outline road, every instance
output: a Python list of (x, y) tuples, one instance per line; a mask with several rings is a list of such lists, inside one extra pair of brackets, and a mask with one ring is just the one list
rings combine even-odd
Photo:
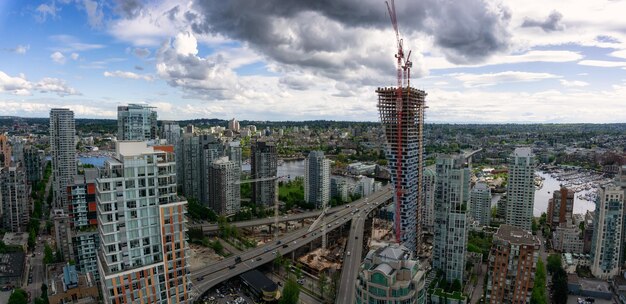
[(355, 215), (356, 217), (352, 222), (343, 262), (341, 273), (341, 277), (339, 291), (337, 295), (335, 303), (339, 304), (348, 303), (354, 303), (355, 299), (355, 284), (362, 259), (364, 226), (368, 211), (362, 210)]
[[(278, 222), (283, 222), (303, 220), (304, 219), (318, 217), (321, 213), (321, 209), (316, 211), (311, 211), (297, 214), (293, 214), (285, 215), (279, 218)], [(274, 217), (267, 217), (269, 218), (258, 219), (246, 221), (234, 222), (230, 224), (232, 225), (241, 228), (261, 226), (264, 225), (269, 225), (274, 223)], [(200, 224), (198, 225), (190, 225), (189, 227), (190, 229), (197, 228), (201, 228), (205, 232), (211, 232), (219, 230), (218, 224)], [(337, 206), (328, 210), (327, 214), (331, 214), (336, 212), (345, 208), (344, 206)]]
[[(26, 253), (26, 272), (24, 276), (24, 287), (23, 289), (31, 294), (31, 300), (33, 300), (37, 297), (41, 296), (41, 286), (44, 281), (45, 277), (44, 278), (45, 267), (43, 263), (44, 249), (44, 245), (46, 241), (49, 241), (50, 235), (44, 235), (46, 222), (47, 218), (42, 215), (38, 235), (39, 235), (34, 250)], [(50, 193), (50, 189), (52, 184), (52, 179), (50, 176), (45, 188), (43, 200), (44, 203), (42, 207), (43, 214), (49, 214), (49, 210), (45, 209), (47, 204), (45, 203)], [(32, 283), (28, 285), (28, 277), (32, 274)], [(36, 256), (32, 256), (33, 252)]]
[[(307, 231), (307, 226), (286, 235), (279, 239), (247, 251), (196, 271), (192, 271), (191, 276), (196, 294), (201, 295), (217, 284), (257, 267), (265, 263), (272, 262), (277, 254), (284, 255), (322, 236), (322, 225), (326, 226), (328, 232), (342, 226), (347, 222), (352, 220), (352, 211), (363, 208), (372, 209), (388, 201), (392, 198), (391, 188), (386, 187), (381, 190), (373, 194), (366, 198), (361, 199), (352, 204), (351, 207), (344, 206), (332, 215), (325, 216), (320, 225), (311, 232)], [(238, 256), (243, 261), (237, 264), (235, 260)], [(364, 213), (363, 209), (360, 213)]]

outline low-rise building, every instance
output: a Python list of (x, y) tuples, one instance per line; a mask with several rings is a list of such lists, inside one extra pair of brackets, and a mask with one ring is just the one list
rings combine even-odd
[(10, 246), (18, 247), (22, 248), (23, 251), (26, 252), (28, 248), (28, 243), (29, 233), (25, 232), (11, 233), (13, 232), (7, 232), (4, 236), (2, 241), (3, 241), (5, 245)]
[(589, 297), (610, 300), (613, 298), (613, 293), (611, 292), (609, 283), (605, 281), (593, 279), (579, 278), (577, 274), (568, 274), (568, 292), (575, 295), (579, 295), (583, 297)]
[(556, 229), (553, 233), (553, 237), (552, 241), (553, 249), (560, 252), (577, 253), (582, 254), (583, 252), (584, 242), (580, 228), (573, 226), (567, 227), (556, 227)]
[(95, 280), (90, 272), (84, 273), (77, 272), (76, 267), (68, 264), (61, 269), (63, 270), (59, 273), (52, 274), (48, 285), (48, 299), (50, 304), (60, 304), (67, 303), (80, 304), (97, 303), (99, 295), (98, 288)]
[(347, 165), (347, 169), (348, 173), (355, 175), (365, 175), (372, 174), (375, 172), (376, 168), (376, 164), (366, 164), (359, 162), (355, 163), (354, 163)]
[(9, 285), (13, 286), (18, 287), (22, 286), (23, 278), (25, 271), (25, 254), (22, 252), (10, 252), (8, 253), (0, 254), (0, 285)]

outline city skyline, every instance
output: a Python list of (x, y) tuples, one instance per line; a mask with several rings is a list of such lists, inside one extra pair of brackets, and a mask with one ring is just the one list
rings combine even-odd
[[(161, 119), (227, 118), (234, 117), (249, 120), (319, 120), (378, 121), (374, 89), (379, 86), (394, 86), (394, 37), (383, 1), (351, 1), (313, 6), (304, 2), (280, 6), (272, 0), (259, 9), (241, 8), (242, 3), (159, 1), (150, 2), (50, 1), (31, 2), (7, 1), (0, 4), (0, 32), (5, 38), (1, 45), (0, 72), (0, 114), (44, 118), (52, 107), (68, 107), (80, 118), (115, 118), (117, 106), (132, 103), (146, 103), (159, 109)], [(413, 50), (413, 86), (428, 91), (426, 122), (555, 122), (619, 122), (626, 118), (619, 99), (626, 91), (626, 34), (623, 29), (626, 24), (618, 14), (626, 8), (624, 2), (586, 3), (520, 1), (503, 3), (470, 0), (454, 5), (429, 0), (419, 3), (398, 2), (398, 19), (406, 47)], [(445, 22), (453, 18), (460, 22)], [(243, 18), (236, 24), (239, 13)]]

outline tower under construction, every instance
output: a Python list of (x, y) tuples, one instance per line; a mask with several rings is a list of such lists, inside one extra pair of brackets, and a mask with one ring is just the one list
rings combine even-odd
[[(421, 208), (423, 200), (423, 135), (425, 100), (427, 94), (423, 91), (407, 86), (400, 89), (396, 87), (382, 88), (377, 88), (378, 98), (378, 107), (381, 121), (386, 137), (386, 155), (395, 194), (394, 196), (395, 212), (394, 224), (396, 240), (414, 251), (418, 251), (421, 243)], [(397, 95), (401, 92), (401, 97)]]

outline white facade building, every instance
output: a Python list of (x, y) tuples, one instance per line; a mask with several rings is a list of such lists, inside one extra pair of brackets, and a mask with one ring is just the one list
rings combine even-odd
[(75, 126), (74, 113), (68, 109), (60, 108), (56, 108), (50, 110), (50, 124), (49, 128), (50, 138), (50, 146), (52, 165), (53, 190), (53, 208), (58, 209), (62, 209), (67, 212), (68, 208), (68, 198), (67, 187), (74, 183), (74, 176), (77, 171), (76, 157)]
[(506, 224), (512, 225), (531, 232), (531, 225), (533, 217), (533, 211), (535, 190), (534, 181), (534, 167), (535, 163), (533, 154), (529, 147), (524, 147), (520, 148), (516, 148), (509, 162), (509, 175), (507, 187), (506, 218), (505, 220)]
[(127, 142), (116, 143), (116, 157), (106, 161), (101, 177), (96, 180), (100, 248), (98, 254), (98, 265), (104, 303), (160, 303), (164, 304), (189, 303), (191, 283), (189, 276), (188, 263), (189, 252), (186, 236), (186, 222), (187, 202), (176, 195), (176, 173), (173, 146), (160, 146), (148, 147), (145, 142)]
[(305, 162), (304, 191), (304, 198), (307, 203), (312, 203), (318, 208), (324, 208), (330, 199), (330, 160), (326, 159), (322, 151), (311, 151)]
[(490, 224), (491, 212), (491, 193), (489, 188), (486, 183), (482, 182), (478, 182), (472, 190), (471, 195), (470, 206), (469, 208), (471, 217), (478, 222), (481, 226), (487, 226)]
[(619, 274), (620, 267), (619, 262), (624, 250), (622, 243), (624, 223), (624, 191), (621, 187), (610, 185), (600, 187), (597, 194), (592, 245), (590, 256), (592, 261), (591, 271), (594, 276), (601, 279), (607, 279)]
[(154, 107), (138, 104), (130, 104), (127, 106), (118, 106), (117, 112), (118, 120), (118, 132), (117, 136), (118, 140), (137, 140), (142, 141), (156, 139), (157, 137), (157, 113)]

